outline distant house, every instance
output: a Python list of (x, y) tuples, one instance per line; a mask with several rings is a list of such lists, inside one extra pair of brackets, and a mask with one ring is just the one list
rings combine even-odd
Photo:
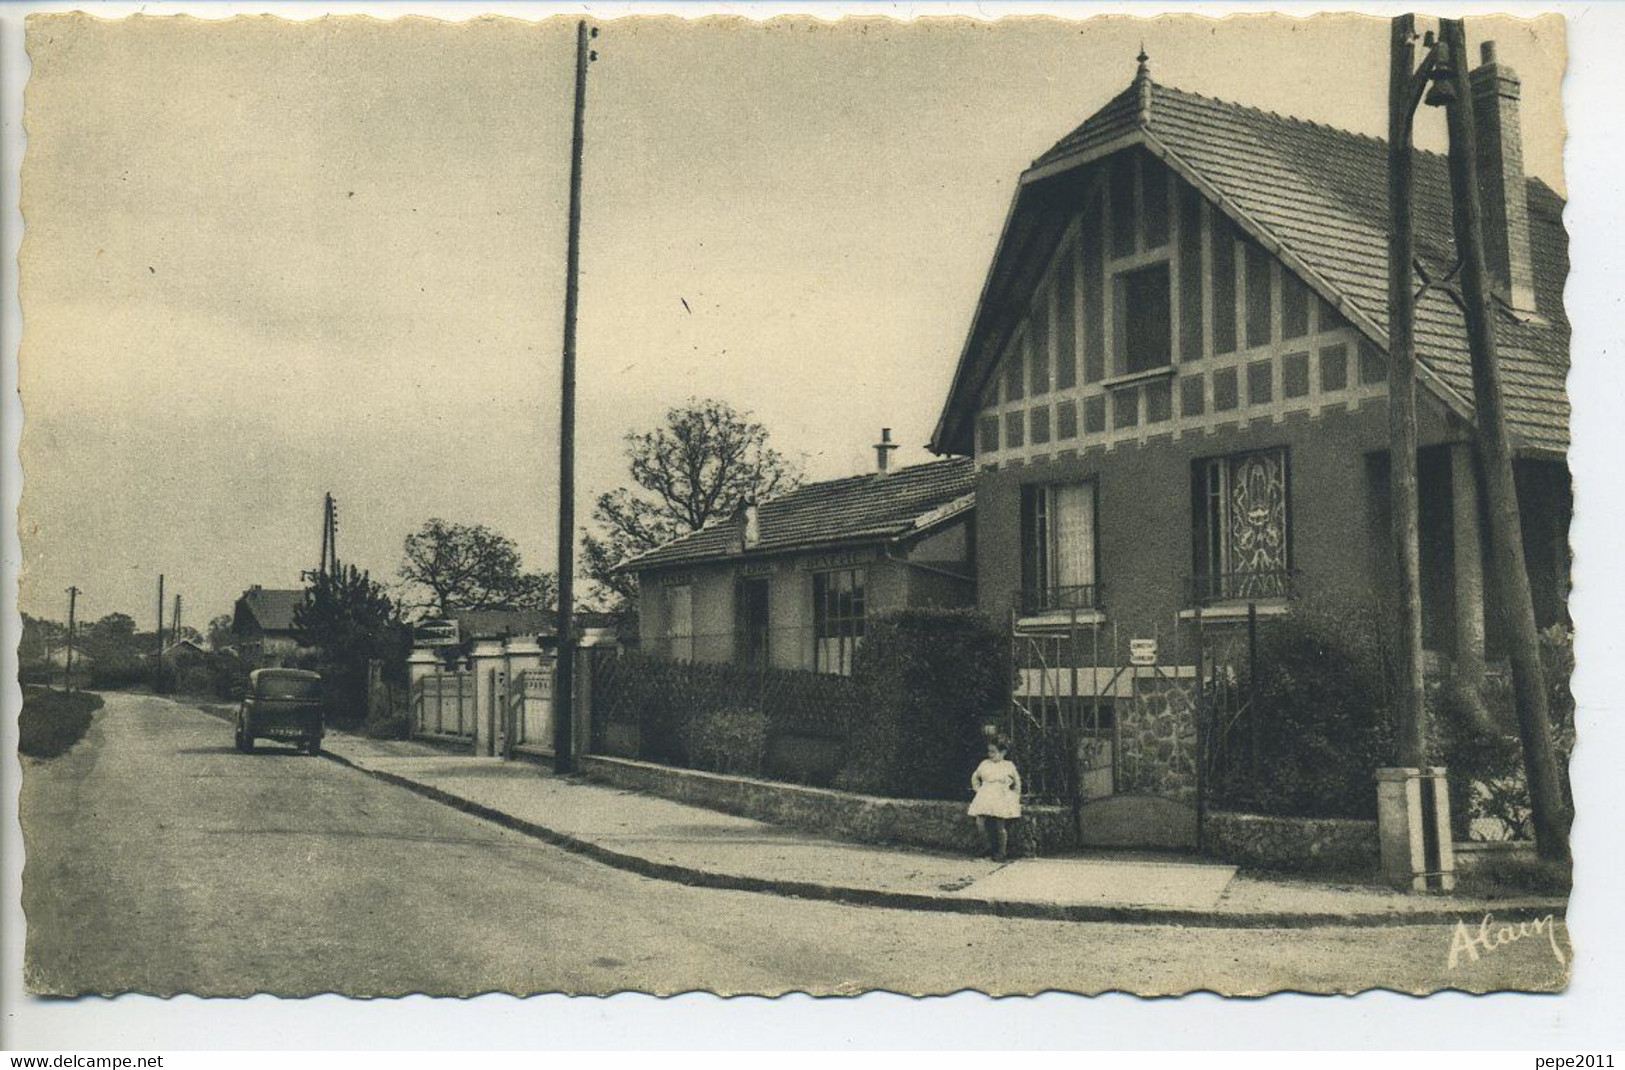
[(305, 593), (303, 589), (268, 589), (255, 585), (245, 591), (235, 604), (232, 629), (238, 651), (246, 658), (266, 664), (291, 658), (301, 651), (295, 635), (294, 611), (304, 601)]
[(164, 659), (175, 664), (183, 664), (204, 659), (208, 656), (209, 651), (200, 643), (189, 638), (183, 638), (166, 646), (163, 652)]
[(648, 652), (678, 660), (734, 663), (847, 674), (871, 616), (912, 606), (968, 606), (974, 604), (971, 531), (974, 467), (969, 459), (951, 459), (886, 472), (890, 441), (880, 445), (880, 472), (807, 485), (632, 559), (622, 568), (637, 575), (640, 594), (641, 647)]

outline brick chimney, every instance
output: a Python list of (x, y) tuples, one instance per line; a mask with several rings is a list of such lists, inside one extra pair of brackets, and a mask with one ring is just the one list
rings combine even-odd
[(891, 441), (891, 428), (882, 428), (881, 441), (875, 444), (877, 473), (883, 476), (890, 471), (890, 454), (899, 447)]
[(1535, 301), (1520, 123), (1521, 82), (1512, 67), (1498, 63), (1494, 41), (1481, 43), (1481, 66), (1469, 73), (1477, 146), (1477, 164), (1482, 205), (1486, 260), (1496, 293), (1517, 311), (1534, 312)]
[(730, 551), (737, 554), (755, 549), (760, 542), (759, 508), (756, 502), (747, 500), (737, 509), (732, 518), (732, 535)]

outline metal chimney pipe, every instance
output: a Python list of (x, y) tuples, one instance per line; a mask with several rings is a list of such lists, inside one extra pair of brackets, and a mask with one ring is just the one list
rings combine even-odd
[(877, 466), (877, 474), (884, 475), (889, 472), (890, 464), (890, 454), (899, 447), (891, 441), (891, 428), (882, 428), (881, 441), (875, 444), (874, 448), (876, 452)]

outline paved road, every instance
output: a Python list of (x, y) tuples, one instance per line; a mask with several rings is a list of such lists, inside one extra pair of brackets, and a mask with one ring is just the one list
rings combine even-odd
[(975, 988), (1007, 994), (1052, 989), (1173, 993), (1202, 988), (1238, 993), (1294, 990), (1555, 988), (1565, 977), (1544, 939), (1519, 942), (1449, 971), (1450, 929), (1237, 931), (1031, 921), (886, 910), (685, 887), (631, 875), (569, 854), (325, 761), (265, 747), (252, 758), (233, 751), (227, 723), (159, 697), (110, 694), (87, 739), (60, 759), (26, 762), (22, 802), (28, 852), (23, 897), (28, 919), (27, 972), (32, 990), (44, 993), (350, 994), (674, 991), (850, 993), (875, 988), (930, 994)]

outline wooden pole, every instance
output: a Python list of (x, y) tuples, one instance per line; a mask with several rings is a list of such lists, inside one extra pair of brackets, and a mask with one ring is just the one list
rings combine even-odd
[(1442, 41), (1448, 50), (1455, 100), (1446, 108), (1455, 237), (1462, 259), (1462, 290), (1472, 368), (1477, 437), (1482, 461), (1491, 539), (1489, 558), (1511, 660), (1515, 699), (1538, 852), (1544, 859), (1565, 860), (1569, 858), (1568, 825), (1553, 746), (1545, 680), (1523, 547), (1520, 516), (1503, 401), (1495, 327), (1488, 293), (1481, 204), (1476, 171), (1476, 134), (1467, 68), (1468, 58), (1463, 20), (1441, 19)]
[(66, 652), (64, 686), (64, 693), (71, 693), (71, 676), (73, 657), (73, 647), (75, 635), (75, 623), (76, 601), (79, 590), (76, 586), (71, 586), (68, 590), (70, 598), (66, 640)]
[(574, 685), (574, 486), (576, 327), (579, 296), (579, 258), (585, 97), (589, 59), (589, 29), (584, 19), (578, 22), (568, 221), (567, 266), (561, 394), (558, 559), (558, 628), (554, 738), (554, 771), (562, 773), (573, 771)]
[(157, 608), (157, 625), (155, 633), (156, 652), (153, 681), (155, 692), (160, 689), (162, 674), (162, 663), (164, 628), (164, 575), (160, 574), (158, 581)]
[(316, 576), (328, 575), (329, 542), (331, 527), (331, 494), (324, 496), (324, 504), (322, 528), (321, 555)]
[(1415, 16), (1405, 13), (1391, 19), (1388, 180), (1390, 227), (1388, 259), (1389, 351), (1391, 365), (1388, 386), (1389, 407), (1391, 534), (1396, 573), (1398, 765), (1422, 769), (1426, 764), (1426, 725), (1420, 580), (1414, 328), (1412, 131), (1416, 101), (1413, 87)]

